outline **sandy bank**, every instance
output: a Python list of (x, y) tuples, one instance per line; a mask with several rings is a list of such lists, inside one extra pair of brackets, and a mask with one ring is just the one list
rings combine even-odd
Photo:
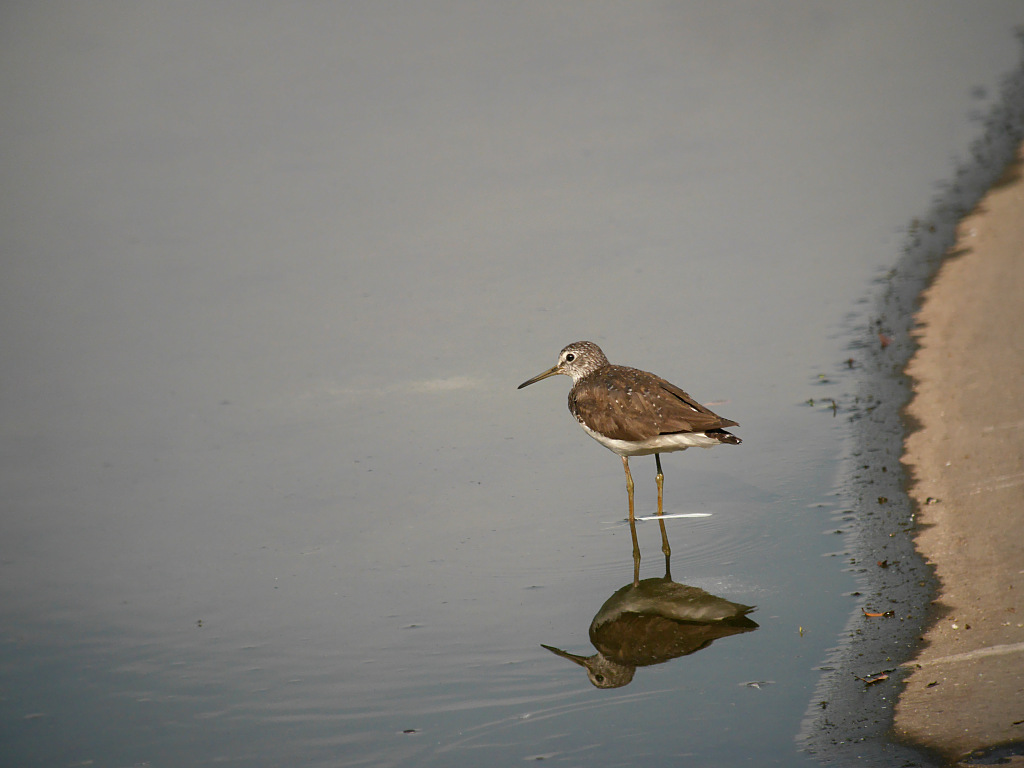
[[(1020, 152), (1015, 163), (958, 228), (957, 245), (926, 292), (918, 315), (920, 347), (908, 367), (915, 393), (907, 413), (918, 424), (906, 440), (904, 460), (914, 480), (910, 490), (921, 525), (916, 547), (934, 566), (942, 586), (931, 624), (896, 708), (895, 729), (898, 738), (932, 749), (954, 761), (978, 749), (1024, 740), (1024, 181), (1021, 177), (1024, 157)], [(1016, 757), (1013, 765), (1024, 765), (1024, 758)]]

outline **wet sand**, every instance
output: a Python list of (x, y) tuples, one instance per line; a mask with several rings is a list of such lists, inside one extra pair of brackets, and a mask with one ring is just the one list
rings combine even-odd
[(903, 458), (913, 479), (910, 490), (921, 526), (916, 542), (920, 552), (934, 567), (941, 586), (922, 648), (908, 666), (912, 669), (898, 702), (894, 726), (897, 738), (930, 749), (953, 763), (978, 750), (1017, 742), (1012, 765), (1024, 765), (1024, 584), (1024, 181), (1021, 177), (1024, 158), (1020, 149), (1016, 160), (976, 209), (959, 224), (956, 245), (926, 292), (917, 316), (920, 347), (908, 366), (915, 392), (907, 411), (912, 423)]

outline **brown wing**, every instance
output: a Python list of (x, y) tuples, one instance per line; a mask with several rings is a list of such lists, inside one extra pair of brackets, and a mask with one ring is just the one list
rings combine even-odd
[(657, 376), (635, 369), (616, 366), (609, 366), (578, 382), (570, 393), (569, 402), (570, 410), (591, 428), (613, 439), (637, 441), (663, 434), (682, 432), (700, 432), (732, 426), (737, 426), (736, 422), (720, 417), (695, 401), (684, 391)]

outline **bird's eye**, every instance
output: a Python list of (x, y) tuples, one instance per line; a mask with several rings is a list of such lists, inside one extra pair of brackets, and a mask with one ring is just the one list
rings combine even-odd
[(566, 355), (565, 360), (567, 362), (572, 362), (575, 358), (575, 354), (571, 353), (570, 353)]

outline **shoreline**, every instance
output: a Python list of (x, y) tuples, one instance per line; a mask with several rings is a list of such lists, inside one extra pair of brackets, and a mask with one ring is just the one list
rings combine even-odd
[[(822, 674), (797, 737), (798, 744), (823, 764), (875, 766), (947, 766), (966, 752), (940, 738), (931, 738), (916, 724), (945, 709), (952, 686), (934, 685), (935, 675), (921, 685), (933, 695), (923, 702), (910, 699), (916, 659), (925, 658), (931, 633), (942, 619), (942, 606), (952, 583), (935, 565), (933, 556), (916, 548), (919, 536), (938, 527), (925, 513), (940, 505), (914, 506), (922, 487), (905, 462), (904, 443), (924, 425), (907, 407), (915, 393), (909, 366), (922, 336), (916, 312), (942, 269), (959, 258), (958, 239), (964, 219), (987, 211), (987, 197), (1014, 182), (1019, 190), (1024, 182), (1014, 177), (1015, 159), (1024, 146), (1024, 61), (1004, 79), (1000, 100), (985, 119), (983, 133), (971, 146), (969, 156), (934, 200), (927, 215), (910, 223), (901, 259), (877, 284), (869, 312), (851, 337), (841, 375), (849, 381), (848, 368), (853, 370), (852, 392), (843, 396), (840, 412), (851, 424), (839, 489), (848, 507), (842, 514), (848, 569), (857, 579), (850, 620), (821, 666)], [(980, 322), (983, 330), (972, 337), (974, 344), (997, 352), (1024, 335), (1024, 325), (987, 329), (984, 314), (986, 294), (982, 291), (980, 305), (948, 311), (952, 324)], [(970, 657), (949, 656), (924, 668), (1010, 655), (1006, 648), (975, 649)], [(991, 427), (987, 435), (1015, 419), (979, 423), (968, 413), (966, 429)], [(1002, 383), (1011, 394), (1021, 389), (1024, 367)], [(935, 721), (937, 734), (950, 738), (955, 724)], [(993, 752), (999, 758), (1024, 752), (1011, 748)], [(1008, 219), (1024, 219), (1023, 202)], [(1017, 239), (1016, 254), (1024, 260), (1024, 240)], [(1020, 303), (1021, 291), (1001, 303)], [(997, 281), (995, 288), (1013, 292), (1010, 286)], [(992, 740), (971, 750), (997, 746)], [(986, 370), (977, 370), (974, 379), (984, 379)], [(1014, 254), (1012, 245), (1002, 257)]]
[(915, 545), (933, 567), (940, 586), (920, 649), (911, 662), (895, 711), (895, 738), (923, 747), (951, 763), (1002, 746), (1004, 756), (1016, 755), (1013, 765), (1024, 765), (1024, 408), (1024, 190), (1024, 146), (998, 182), (958, 227), (957, 241), (923, 298), (918, 314), (918, 348), (906, 370), (914, 381), (914, 395), (905, 412), (917, 426), (906, 438), (903, 462), (912, 477), (909, 491), (919, 517)]

